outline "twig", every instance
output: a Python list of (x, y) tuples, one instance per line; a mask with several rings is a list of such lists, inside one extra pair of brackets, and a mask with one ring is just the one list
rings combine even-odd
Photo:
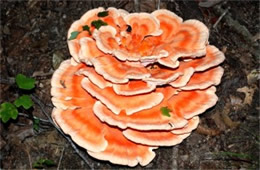
[(26, 144), (26, 149), (25, 150), (28, 156), (29, 163), (30, 167), (31, 170), (32, 168), (32, 163), (30, 154), (28, 150), (28, 146)]
[(214, 6), (222, 1), (223, 0), (207, 0), (205, 1), (199, 2), (199, 5), (200, 7), (204, 7), (209, 8)]
[(1, 77), (0, 78), (0, 84), (4, 84), (13, 85), (15, 83), (15, 79), (10, 77), (5, 79)]
[[(43, 122), (50, 123), (50, 121), (45, 119), (40, 118), (35, 116), (33, 116), (34, 119), (38, 119)], [(30, 116), (26, 114), (22, 113), (19, 113), (19, 116), (23, 116), (29, 118)]]
[(214, 25), (213, 24), (213, 28), (217, 28), (216, 27), (222, 19), (227, 13), (230, 8), (227, 8), (218, 19)]
[(135, 12), (140, 12), (140, 1), (138, 0), (134, 0), (134, 4)]
[(65, 147), (63, 147), (61, 155), (59, 161), (57, 168), (57, 170), (59, 170), (61, 162), (63, 158)]
[(48, 119), (50, 122), (63, 137), (68, 141), (75, 151), (82, 159), (91, 169), (91, 170), (95, 170), (94, 169), (87, 159), (85, 157), (79, 150), (75, 144), (71, 139), (71, 138), (65, 135), (62, 130), (58, 127), (57, 126), (53, 121), (51, 118), (49, 113), (45, 110), (44, 105), (33, 93), (31, 96), (31, 97), (34, 102), (39, 105), (39, 106), (44, 114)]
[(160, 8), (161, 0), (156, 0), (157, 4), (157, 10), (161, 9)]
[[(249, 41), (247, 42), (252, 42), (252, 37), (253, 37), (252, 35), (245, 26), (240, 24), (238, 21), (233, 19), (230, 14), (226, 14), (226, 15), (224, 19), (227, 25), (234, 30), (234, 31), (243, 36), (244, 40)], [(212, 8), (214, 9), (214, 11), (219, 15), (221, 15), (226, 11), (220, 7), (222, 6), (216, 6)]]
[(50, 76), (55, 72), (52, 70), (50, 71), (46, 73), (45, 73), (41, 71), (37, 71), (33, 73), (32, 77), (46, 77)]

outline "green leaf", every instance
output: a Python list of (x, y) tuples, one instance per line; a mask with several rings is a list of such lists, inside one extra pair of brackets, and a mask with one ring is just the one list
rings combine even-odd
[(97, 29), (98, 29), (102, 26), (104, 26), (109, 25), (107, 23), (101, 20), (94, 20), (96, 21), (92, 21), (91, 24), (93, 26)]
[(12, 103), (8, 102), (5, 102), (1, 104), (0, 107), (0, 117), (5, 124), (10, 118), (11, 118), (15, 120), (16, 119), (18, 115), (18, 111), (17, 109)]
[(39, 131), (39, 126), (40, 120), (36, 118), (36, 119), (33, 120), (33, 128), (35, 131)]
[(172, 111), (167, 107), (161, 107), (160, 110), (162, 114), (163, 115), (169, 117), (171, 117), (170, 112)]
[(44, 168), (44, 166), (48, 166), (48, 167), (56, 165), (55, 164), (55, 162), (51, 160), (47, 159), (39, 159), (39, 160), (33, 163), (33, 168)]
[(91, 35), (90, 27), (88, 25), (84, 25), (83, 27), (82, 25), (83, 31), (89, 31), (87, 32)]
[(104, 12), (99, 12), (98, 15), (98, 17), (104, 17), (108, 16), (109, 12), (110, 11), (102, 11)]
[(82, 27), (84, 31), (89, 31), (90, 29), (91, 28), (87, 25), (85, 25), (83, 26)]
[(35, 81), (37, 81), (33, 78), (26, 77), (26, 76), (22, 74), (18, 74), (15, 79), (15, 80), (17, 84), (20, 89), (30, 90), (34, 88), (35, 86)]
[(73, 33), (72, 31), (70, 38), (67, 40), (72, 40), (77, 38), (77, 37), (80, 32), (78, 31), (74, 31)]
[(28, 95), (25, 95), (21, 96), (17, 99), (14, 101), (15, 106), (18, 107), (23, 106), (24, 109), (28, 109), (33, 106), (33, 101), (32, 101), (30, 96)]

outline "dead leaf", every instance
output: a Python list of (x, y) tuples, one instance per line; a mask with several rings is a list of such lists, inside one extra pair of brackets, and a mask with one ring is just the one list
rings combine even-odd
[(53, 53), (52, 60), (52, 65), (55, 71), (57, 68), (58, 68), (62, 61), (64, 61), (65, 57), (63, 53), (59, 51), (57, 51)]
[(232, 106), (242, 106), (243, 104), (243, 100), (240, 98), (236, 96), (232, 95), (230, 95), (230, 102)]
[(224, 113), (221, 114), (223, 120), (225, 124), (231, 128), (235, 128), (239, 126), (238, 125), (241, 123), (238, 121), (234, 121), (230, 118), (228, 114)]
[(247, 78), (248, 84), (252, 84), (259, 80), (260, 80), (260, 70), (259, 69), (255, 69), (251, 71), (247, 76)]
[(258, 34), (254, 35), (252, 40), (254, 41), (252, 42), (255, 42), (259, 40), (260, 40), (260, 33), (256, 33)]
[(207, 127), (205, 127), (201, 125), (200, 124), (196, 130), (196, 132), (200, 134), (212, 136), (216, 136), (220, 134), (221, 132), (220, 131), (216, 129), (212, 129)]
[(245, 94), (245, 97), (243, 103), (244, 105), (249, 104), (247, 105), (251, 106), (252, 102), (255, 89), (256, 88), (250, 88), (247, 86), (243, 86), (245, 87), (239, 88), (238, 87), (237, 92), (240, 92)]
[(216, 113), (211, 116), (212, 120), (214, 120), (214, 121), (216, 125), (220, 131), (225, 131), (227, 128), (224, 122), (220, 113), (221, 112), (218, 112)]
[(224, 131), (228, 128), (228, 127), (232, 129), (232, 128), (236, 128), (240, 123), (239, 121), (233, 121), (229, 116), (230, 111), (232, 106), (230, 103), (226, 103), (224, 107), (221, 112), (218, 112), (216, 113), (211, 117), (214, 121), (219, 130)]

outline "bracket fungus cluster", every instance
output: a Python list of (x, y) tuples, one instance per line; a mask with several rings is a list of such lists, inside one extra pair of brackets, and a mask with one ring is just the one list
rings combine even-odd
[(223, 73), (223, 68), (218, 65), (224, 61), (224, 54), (208, 42), (209, 32), (204, 24), (196, 20), (188, 20), (184, 21), (174, 13), (165, 9), (157, 10), (150, 14), (146, 13), (129, 13), (125, 10), (113, 8), (97, 8), (87, 12), (78, 20), (73, 23), (68, 32), (68, 46), (72, 58), (63, 62), (53, 75), (51, 86), (52, 101), (55, 106), (52, 113), (52, 117), (56, 124), (79, 145), (87, 150), (90, 155), (101, 160), (106, 160), (116, 164), (132, 166), (139, 164), (143, 166), (147, 165), (156, 156), (153, 150), (161, 146), (171, 146), (181, 143), (198, 126), (199, 120), (198, 115), (215, 105), (218, 99), (215, 94), (216, 90), (215, 86), (219, 84)]

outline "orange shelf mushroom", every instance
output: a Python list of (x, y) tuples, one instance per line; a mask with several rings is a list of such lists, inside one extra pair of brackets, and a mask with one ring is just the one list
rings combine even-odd
[(52, 117), (55, 123), (79, 145), (87, 150), (90, 155), (101, 160), (106, 160), (116, 164), (135, 166), (139, 164), (144, 166), (150, 163), (155, 157), (154, 149), (160, 146), (171, 146), (181, 143), (199, 124), (199, 115), (215, 105), (218, 99), (215, 86), (220, 83), (223, 72), (223, 68), (219, 66), (225, 58), (222, 52), (208, 42), (209, 31), (204, 24), (196, 20), (190, 20), (184, 21), (178, 16), (172, 12), (164, 9), (155, 11), (151, 14), (145, 13), (134, 13), (130, 14), (125, 10), (113, 8), (104, 9), (100, 7), (87, 12), (78, 20), (73, 23), (68, 32), (68, 46), (72, 58), (63, 62), (53, 75), (51, 85), (52, 101), (55, 107), (52, 113)]

